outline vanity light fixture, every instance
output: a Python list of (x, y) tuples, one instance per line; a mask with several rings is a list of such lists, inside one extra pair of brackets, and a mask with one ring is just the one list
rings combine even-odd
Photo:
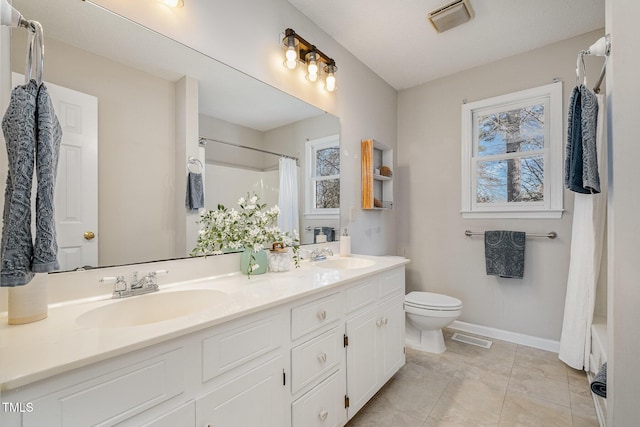
[(184, 0), (163, 0), (163, 2), (167, 5), (171, 7), (183, 7), (184, 5)]
[(303, 38), (296, 34), (294, 30), (289, 28), (285, 30), (285, 35), (282, 41), (285, 59), (283, 65), (287, 68), (292, 70), (296, 68), (299, 63), (305, 64), (307, 73), (306, 79), (312, 82), (316, 82), (320, 76), (324, 76), (324, 86), (327, 91), (332, 92), (336, 90), (336, 77), (337, 67), (334, 60), (325, 54)]

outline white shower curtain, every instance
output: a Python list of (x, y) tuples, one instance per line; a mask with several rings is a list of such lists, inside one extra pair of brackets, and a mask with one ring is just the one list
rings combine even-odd
[(298, 169), (295, 159), (285, 158), (279, 158), (279, 177), (280, 177), (278, 205), (280, 209), (280, 214), (278, 218), (278, 225), (282, 231), (289, 232), (293, 235), (294, 229), (299, 237), (298, 196), (298, 185), (297, 181), (298, 173)]
[(595, 297), (601, 260), (606, 210), (606, 190), (607, 186), (606, 141), (604, 134), (604, 95), (597, 95), (598, 103), (598, 116), (597, 143), (598, 165), (602, 192), (598, 194), (585, 194), (575, 193), (570, 262), (563, 323), (560, 344), (559, 358), (568, 365), (579, 370), (589, 370), (589, 357), (591, 349), (591, 329), (595, 304)]

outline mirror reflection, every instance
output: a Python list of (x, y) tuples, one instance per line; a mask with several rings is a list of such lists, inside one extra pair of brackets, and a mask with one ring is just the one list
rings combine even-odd
[[(56, 212), (58, 224), (59, 258), (63, 271), (81, 267), (107, 266), (186, 257), (191, 249), (186, 231), (199, 216), (185, 214), (186, 173), (195, 168), (184, 160), (185, 146), (192, 147), (202, 165), (205, 189), (205, 207), (214, 208), (219, 204), (234, 208), (239, 197), (254, 191), (267, 205), (280, 204), (281, 159), (293, 159), (294, 167), (283, 176), (288, 179), (297, 178), (297, 197), (289, 197), (287, 206), (297, 206), (297, 219), (302, 244), (333, 239), (339, 227), (339, 119), (183, 45), (91, 4), (72, 0), (14, 0), (13, 4), (24, 16), (42, 22), (45, 36), (45, 59), (44, 80), (55, 98), (56, 110), (64, 130), (56, 192)], [(11, 36), (11, 66), (15, 85), (23, 82), (27, 40), (25, 31), (13, 30)]]

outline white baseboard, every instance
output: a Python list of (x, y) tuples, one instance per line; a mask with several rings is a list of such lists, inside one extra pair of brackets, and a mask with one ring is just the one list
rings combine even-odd
[(552, 340), (523, 334), (484, 326), (469, 323), (460, 321), (454, 321), (448, 328), (475, 334), (490, 338), (493, 338), (505, 341), (540, 349), (556, 353), (559, 353), (560, 342)]

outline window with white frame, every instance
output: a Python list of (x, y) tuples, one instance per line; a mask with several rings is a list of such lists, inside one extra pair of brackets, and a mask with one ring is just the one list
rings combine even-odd
[(560, 218), (562, 214), (562, 82), (556, 83), (462, 105), (462, 213), (464, 218)]
[(306, 215), (319, 217), (324, 216), (334, 216), (339, 215), (340, 201), (340, 157), (339, 134), (308, 141), (306, 145), (305, 153), (307, 169), (306, 180)]

